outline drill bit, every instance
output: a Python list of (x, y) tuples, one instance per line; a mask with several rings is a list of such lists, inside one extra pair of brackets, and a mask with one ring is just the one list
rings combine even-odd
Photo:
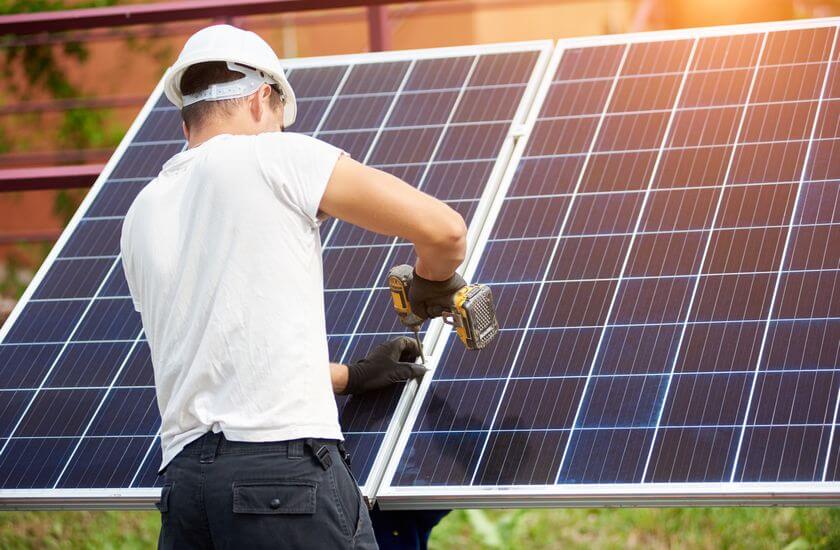
[(416, 343), (417, 343), (420, 354), (420, 358), (421, 364), (425, 365), (426, 363), (425, 357), (421, 340), (419, 334), (419, 326), (415, 324), (412, 329)]

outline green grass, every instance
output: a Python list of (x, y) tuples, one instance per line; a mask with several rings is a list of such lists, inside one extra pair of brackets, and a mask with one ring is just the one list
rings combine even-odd
[[(582, 548), (646, 548), (782, 548), (788, 550), (801, 550), (813, 548), (840, 548), (840, 509), (810, 508), (709, 508), (705, 509), (582, 509), (560, 510), (457, 510), (445, 518), (433, 533), (431, 547), (440, 550), (450, 549), (457, 550), (495, 548), (527, 549)], [(125, 549), (155, 547), (159, 527), (159, 515), (155, 512), (0, 512), (0, 549), (46, 548)]]

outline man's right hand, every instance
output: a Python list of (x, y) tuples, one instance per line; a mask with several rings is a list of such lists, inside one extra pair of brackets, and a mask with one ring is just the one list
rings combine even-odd
[(452, 309), (452, 298), (455, 293), (466, 285), (465, 281), (457, 272), (444, 281), (435, 281), (426, 279), (418, 275), (415, 268), (409, 288), (408, 297), (412, 312), (423, 319), (427, 319), (440, 316), (444, 310)]

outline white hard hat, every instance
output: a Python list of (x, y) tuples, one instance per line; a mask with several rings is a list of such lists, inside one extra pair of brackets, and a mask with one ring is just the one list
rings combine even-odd
[[(279, 86), (285, 97), (283, 125), (288, 128), (296, 119), (296, 102), (294, 93), (285, 75), (279, 60), (269, 44), (255, 33), (227, 25), (212, 25), (197, 32), (188, 39), (175, 63), (164, 74), (164, 90), (168, 99), (180, 109), (184, 107), (184, 98), (180, 88), (181, 77), (188, 67), (200, 63), (214, 61), (230, 62), (249, 66), (263, 72)], [(211, 95), (202, 99), (217, 99), (240, 97), (229, 93), (228, 95)]]

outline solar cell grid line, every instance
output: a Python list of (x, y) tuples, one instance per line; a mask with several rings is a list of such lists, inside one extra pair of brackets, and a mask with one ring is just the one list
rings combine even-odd
[[(642, 483), (646, 480), (648, 471), (660, 428), (663, 413), (665, 409), (665, 401), (668, 397), (677, 362), (688, 325), (687, 323), (690, 317), (695, 301), (700, 282), (699, 271), (698, 271), (686, 309), (685, 322), (680, 330), (676, 345), (674, 357), (670, 360), (671, 366), (664, 392), (664, 398), (658, 412), (655, 426), (641, 478)], [(761, 58), (765, 50), (768, 33), (764, 33), (761, 39), (752, 76), (738, 124), (737, 129), (733, 138), (735, 146), (731, 154), (722, 179), (721, 187), (725, 186), (730, 179), (730, 175), (735, 158), (735, 148), (741, 136), (743, 126), (747, 116), (747, 107), (751, 98), (759, 70)], [(705, 265), (712, 241), (712, 233), (709, 232), (698, 264), (701, 269)], [(714, 211), (710, 223), (711, 228), (715, 227), (724, 197), (722, 190), (718, 196)]]
[[(829, 244), (835, 208), (831, 156), (836, 130), (824, 122), (817, 138), (809, 139), (819, 93), (812, 84), (823, 81), (825, 61), (817, 61), (809, 47), (838, 26), (837, 18), (560, 41), (546, 78), (481, 235), (466, 274), (493, 287), (502, 326), (497, 342), (478, 357), (463, 353), (445, 331), (432, 359), (435, 377), (422, 382), (379, 492), (380, 507), (636, 504), (767, 503), (837, 502), (840, 496), (838, 483), (815, 484), (805, 477), (768, 477), (732, 484), (717, 473), (706, 479), (685, 477), (690, 458), (654, 454), (646, 479), (640, 476), (653, 446), (649, 434), (658, 428), (669, 437), (669, 450), (679, 446), (679, 433), (694, 430), (704, 436), (740, 427), (744, 417), (729, 410), (744, 406), (748, 389), (739, 383), (755, 366), (751, 343), (756, 326), (767, 321), (766, 279), (785, 276), (784, 311), (774, 312), (766, 358), (793, 383), (800, 408), (810, 400), (820, 414), (828, 391), (835, 409), (840, 397), (836, 385), (816, 392), (814, 380), (830, 381), (838, 367), (838, 349), (821, 349), (840, 329), (832, 307), (796, 298), (816, 289), (828, 303), (840, 262)], [(628, 45), (654, 43), (669, 55), (665, 41), (689, 43), (697, 38), (698, 48), (668, 139), (662, 137), (678, 85), (687, 67), (658, 57), (650, 64), (637, 55), (622, 81), (595, 152), (586, 149), (613, 80), (619, 53)], [(565, 426), (579, 404), (590, 413), (574, 431), (590, 438), (603, 432), (605, 445), (584, 447), (577, 464), (597, 463), (588, 476), (553, 484), (559, 451), (571, 429)], [(590, 381), (601, 401), (581, 404), (579, 364), (593, 365), (594, 338), (606, 323), (610, 332)], [(550, 277), (545, 262), (573, 195), (579, 205), (599, 200), (601, 209), (574, 213)], [(798, 184), (807, 144), (819, 151), (807, 178), (820, 182), (803, 191), (798, 210), (809, 212), (792, 220), (793, 187)], [(794, 441), (798, 429), (835, 428), (831, 409), (820, 422), (800, 411), (785, 421)], [(527, 332), (523, 331), (536, 284), (549, 286), (546, 308)], [(592, 285), (603, 284), (601, 294), (612, 298), (620, 281), (614, 319), (604, 319), (605, 302), (593, 299)], [(784, 265), (780, 259), (784, 232), (796, 233), (796, 261)], [(649, 205), (639, 232), (626, 224), (638, 218), (643, 186), (653, 179)], [(750, 419), (748, 426), (772, 431), (779, 422), (763, 414)], [(625, 274), (618, 276), (630, 236), (638, 238)], [(758, 383), (770, 405), (776, 387), (772, 374)], [(654, 465), (680, 464), (683, 472), (668, 480)], [(508, 375), (520, 338), (528, 339), (521, 352), (519, 372)], [(611, 474), (623, 458), (634, 467), (632, 477)], [(584, 157), (591, 160), (580, 189), (572, 194)], [(768, 53), (758, 60), (759, 42), (768, 33)], [(601, 423), (618, 409), (626, 423)], [(758, 72), (754, 94), (744, 99), (753, 74)], [(702, 281), (691, 308), (686, 307), (696, 281)], [(481, 465), (476, 463), (484, 439), (490, 440)], [(590, 60), (590, 65), (563, 63), (564, 57)], [(712, 456), (699, 440), (697, 459)], [(723, 200), (719, 217), (710, 223), (718, 199)], [(509, 381), (508, 397), (503, 404), (499, 389)], [(657, 173), (653, 173), (654, 155), (664, 155)], [(675, 345), (681, 330), (687, 333), (679, 347)], [(717, 393), (703, 393), (710, 382)], [(664, 380), (674, 379), (666, 395)], [(621, 434), (635, 432), (635, 442)], [(785, 38), (802, 42), (785, 46)], [(707, 259), (699, 262), (708, 242)], [(828, 452), (823, 439), (819, 455)]]
[(57, 488), (82, 443), (85, 439), (94, 421), (98, 419), (98, 415), (106, 401), (111, 394), (120, 375), (128, 362), (130, 356), (134, 349), (139, 343), (143, 334), (143, 330), (141, 329), (128, 352), (125, 356), (107, 388), (99, 404), (82, 432), (79, 436), (78, 441), (71, 452), (61, 470), (56, 478), (53, 488)]
[[(548, 278), (550, 267), (557, 253), (560, 241), (559, 237), (563, 234), (570, 219), (575, 198), (575, 192), (579, 190), (589, 161), (599, 139), (602, 127), (619, 82), (619, 77), (627, 59), (630, 49), (629, 45), (624, 47), (621, 59), (616, 70), (616, 74), (610, 90), (604, 103), (604, 107), (601, 116), (593, 133), (587, 156), (585, 157), (568, 207), (565, 212), (564, 219), (558, 231), (558, 239), (556, 240), (547, 262), (546, 270), (542, 277), (542, 281)], [(513, 358), (495, 410), (491, 419), (488, 433), (485, 437), (469, 483), (471, 485), (475, 483), (475, 479), (490, 439), (490, 433), (494, 426), (512, 375), (524, 343), (524, 337), (520, 342)], [(541, 282), (539, 285), (525, 325), (525, 331), (529, 328), (540, 303), (545, 283)]]
[[(689, 72), (691, 68), (698, 45), (700, 39), (694, 38), (686, 63), (685, 69), (676, 94), (670, 116), (663, 133), (663, 141), (653, 165), (648, 186), (639, 209), (639, 213), (624, 258), (612, 300), (605, 316), (605, 323), (596, 346), (589, 373), (571, 429), (573, 432), (578, 423), (592, 375), (596, 367), (600, 352), (607, 333), (608, 324), (618, 299), (621, 286), (621, 280), (626, 272), (637, 236), (642, 223), (649, 196), (657, 175), (657, 169), (660, 164), (663, 152), (661, 148), (665, 146), (672, 137), (671, 130)], [(555, 483), (559, 482), (561, 474), (564, 469), (573, 438), (570, 432), (555, 479)]]
[[(748, 423), (761, 367), (768, 341), (774, 310), (776, 306), (783, 277), (782, 271), (788, 258), (796, 215), (802, 191), (808, 172), (808, 163), (812, 153), (814, 141), (819, 126), (821, 109), (833, 68), (829, 64), (825, 69), (813, 123), (810, 132), (810, 141), (807, 148), (801, 170), (800, 182), (797, 187), (796, 196), (782, 252), (780, 264), (768, 309), (767, 320), (764, 327), (750, 390), (743, 422), (741, 427), (730, 482), (735, 480)], [(838, 40), (838, 30), (836, 27), (830, 38), (831, 47), (827, 60), (835, 60), (835, 53)], [(830, 447), (827, 446), (825, 462), (827, 466)], [(830, 301), (835, 291), (834, 287), (828, 297)], [(836, 412), (831, 422), (836, 422)], [(742, 479), (745, 472), (742, 471)]]
[[(79, 328), (94, 304), (92, 299), (87, 304), (75, 324), (62, 343), (62, 347), (54, 359), (51, 365), (44, 374), (40, 383), (33, 393), (29, 402), (20, 414), (9, 432), (4, 434), (5, 438), (5, 442), (0, 449), (0, 457), (2, 457), (12, 441), (27, 413), (38, 398), (53, 370), (58, 363), (64, 351), (70, 343), (74, 335)], [(107, 279), (103, 279), (93, 296), (94, 299), (98, 296)], [(114, 260), (109, 268), (108, 275), (119, 265), (118, 260)]]
[[(737, 421), (740, 424), (742, 420), (746, 420), (748, 413), (743, 411), (740, 407), (744, 407), (747, 397), (745, 389), (743, 387), (746, 377), (730, 376), (728, 377), (724, 376), (716, 377), (717, 380), (727, 382), (722, 388), (719, 382), (717, 387), (731, 397), (728, 399), (738, 403), (739, 407), (731, 408), (726, 414), (731, 420), (725, 423), (730, 424)], [(781, 237), (784, 230), (777, 232), (767, 230), (758, 234), (762, 237), (761, 241), (753, 239), (755, 243), (754, 247), (760, 250), (766, 250), (767, 261), (769, 262), (768, 267), (772, 267), (773, 271), (784, 267), (779, 258), (782, 247), (782, 242)], [(725, 462), (720, 464), (719, 468), (724, 469), (727, 479), (736, 471), (737, 463), (732, 464), (732, 457), (735, 446), (735, 442), (731, 440), (732, 432), (725, 430), (717, 430), (723, 435), (718, 438), (723, 442), (714, 444), (723, 447), (718, 454), (725, 458)], [(753, 362), (759, 361), (755, 356), (755, 351), (757, 344), (754, 334), (757, 332), (754, 330), (750, 331), (745, 331), (738, 346), (742, 348), (750, 347), (750, 356), (743, 359), (749, 363), (751, 369)], [(692, 389), (696, 386), (704, 391), (709, 391), (696, 381), (691, 384), (692, 376), (682, 376), (682, 380), (680, 380), (680, 385), (684, 390), (688, 383)], [(714, 253), (720, 263), (720, 257), (727, 263), (731, 262), (731, 257), (737, 258), (741, 256), (732, 253), (732, 249), (723, 248), (727, 256), (724, 256), (718, 252)], [(801, 471), (794, 475), (789, 473), (785, 477), (788, 479), (805, 479)], [(802, 125), (810, 129), (812, 119), (804, 116), (802, 120)], [(787, 36), (779, 33), (771, 34), (771, 41), (780, 42), (779, 36)], [(767, 309), (757, 311), (752, 317), (756, 318), (765, 316), (762, 311), (771, 311)], [(813, 458), (822, 452), (815, 449), (806, 453)], [(814, 86), (817, 90), (817, 98), (819, 89), (819, 85), (822, 81), (822, 76), (818, 79), (815, 79)], [(686, 396), (685, 391), (681, 391), (678, 386), (675, 396)], [(764, 291), (764, 296), (762, 299), (766, 309), (768, 291)], [(681, 447), (685, 447), (687, 443), (683, 442), (675, 444), (678, 451)], [(719, 302), (720, 288), (715, 292), (715, 302)], [(802, 164), (803, 160), (801, 154), (797, 159), (797, 163)], [(670, 403), (666, 405), (672, 410), (678, 408)], [(680, 432), (676, 432), (684, 439), (692, 440), (691, 437), (685, 437)], [(793, 216), (788, 206), (788, 212), (784, 216)], [(772, 48), (768, 46), (769, 55), (772, 55)], [(718, 347), (715, 345), (708, 345), (704, 347)], [(690, 407), (683, 406), (683, 409), (690, 410)], [(718, 243), (716, 248), (720, 249), (721, 245)], [(751, 326), (756, 327), (760, 324), (756, 323)], [(817, 109), (812, 109), (811, 116), (813, 116), (813, 112)], [(756, 276), (753, 281), (759, 279)], [(703, 339), (708, 342), (707, 337)], [(719, 419), (718, 422), (724, 423)], [(735, 395), (731, 395), (733, 391)]]
[[(52, 489), (57, 489), (61, 485), (69, 487), (91, 485), (96, 485), (95, 480), (89, 481), (83, 477), (77, 480), (74, 486), (62, 482), (65, 472), (73, 466), (73, 469), (79, 469), (79, 463), (83, 462), (87, 457), (82, 456), (73, 461), (79, 449), (85, 441), (88, 431), (97, 419), (99, 413), (115, 387), (122, 387), (117, 384), (123, 371), (127, 364), (132, 367), (129, 361), (134, 359), (138, 343), (145, 348), (148, 355), (148, 343), (143, 337), (143, 330), (141, 329), (125, 357), (107, 390), (103, 396), (99, 406), (94, 412), (90, 420), (70, 454), (58, 475)], [(141, 127), (134, 139), (141, 139), (145, 130), (153, 136), (164, 126), (167, 136), (181, 135), (180, 118), (177, 114), (177, 109), (161, 94), (149, 116), (154, 116), (158, 114), (169, 115), (165, 118), (161, 117), (161, 124), (149, 125), (147, 120)], [(150, 439), (148, 445), (142, 445), (145, 451), (128, 483), (126, 487), (134, 487), (134, 481), (146, 465), (151, 451), (160, 443), (160, 422), (156, 402), (149, 404), (154, 406), (153, 416), (157, 419), (156, 423), (158, 427), (153, 436), (147, 437), (143, 435), (135, 434), (140, 441)], [(130, 299), (127, 284), (122, 276), (122, 272), (120, 269), (116, 276), (122, 279), (118, 294)], [(125, 215), (132, 201), (125, 201), (121, 203), (123, 209), (117, 212)], [(110, 463), (106, 459), (103, 463), (95, 465), (104, 469), (108, 467)], [(185, 139), (180, 139), (182, 152), (188, 147)], [(128, 194), (132, 200), (143, 187), (139, 187), (136, 192)], [(153, 486), (158, 486), (162, 483), (162, 479), (156, 479)], [(144, 187), (152, 178), (143, 178)], [(83, 219), (93, 219), (86, 213)], [(95, 210), (97, 202), (94, 203), (90, 210)], [(150, 359), (146, 365), (150, 370), (151, 366)], [(124, 452), (131, 452), (127, 446)], [(153, 470), (157, 473), (157, 464)], [(108, 181), (114, 181), (110, 177)], [(134, 437), (130, 442), (134, 443)], [(117, 217), (121, 220), (122, 216)]]
[[(456, 388), (452, 391), (458, 392), (460, 391), (459, 395), (461, 396), (461, 399), (466, 399), (469, 401), (475, 399), (474, 395), (470, 395), (468, 396), (466, 390), (460, 390)], [(415, 452), (423, 453), (423, 451), (419, 450), (411, 450), (412, 454), (417, 453)], [(482, 391), (479, 389), (475, 389), (470, 392), (470, 394), (476, 393), (474, 392), (478, 391)], [(393, 471), (389, 474), (392, 479), (395, 473)], [(463, 441), (456, 443), (457, 446), (460, 447)], [(469, 278), (471, 275), (469, 268), (467, 273)], [(432, 358), (430, 363), (434, 363), (436, 359)], [(440, 373), (436, 373), (436, 377), (442, 376)], [(500, 304), (500, 311), (502, 306)], [(424, 380), (424, 386), (426, 383)], [(554, 71), (549, 71), (552, 72)], [(504, 327), (504, 322), (503, 325)], [(393, 462), (392, 465), (393, 467)]]
[[(48, 265), (55, 261), (63, 246), (72, 239), (71, 230), (63, 232), (56, 246), (48, 256), (43, 266), (35, 276), (32, 282), (0, 331), (0, 339), (9, 341), (9, 334), (16, 334), (12, 331), (15, 322), (25, 310), (24, 306), (34, 296), (38, 295), (38, 284), (44, 279)], [(118, 153), (108, 163), (103, 173), (94, 185), (93, 190), (83, 201), (80, 209), (70, 221), (69, 228), (77, 226), (81, 220), (84, 212), (92, 203), (96, 194), (105, 184), (106, 177), (119, 165), (119, 153), (124, 153), (131, 138), (140, 126), (140, 121), (135, 121), (124, 140), (118, 148)], [(84, 311), (73, 321), (75, 327), (65, 334), (59, 342), (59, 349), (50, 362), (50, 366), (38, 378), (36, 393), (40, 392), (45, 386), (52, 372), (69, 346), (75, 332), (82, 324), (94, 304), (93, 299), (86, 304)], [(22, 475), (26, 475), (26, 471), (32, 467), (25, 462), (21, 465), (21, 459), (8, 455), (8, 446), (12, 441), (11, 437), (21, 424), (25, 417), (25, 411), (21, 411), (13, 428), (3, 433), (5, 440), (3, 448), (7, 475), (9, 466)], [(104, 261), (109, 268), (103, 274), (101, 280), (96, 280), (95, 286), (88, 285), (88, 290), (94, 298), (100, 294), (106, 286), (107, 281), (118, 265), (118, 258), (109, 255)], [(31, 345), (25, 339), (19, 339), (26, 334), (18, 332), (18, 340), (22, 344)], [(149, 112), (153, 103), (151, 99), (143, 109), (144, 114)], [(9, 364), (1, 365), (4, 371), (9, 371)], [(49, 455), (44, 455), (44, 464), (48, 463)], [(8, 487), (7, 479), (3, 479), (3, 486)], [(78, 278), (78, 273), (69, 280)], [(53, 445), (52, 450), (59, 450)], [(155, 92), (161, 91), (159, 86)], [(30, 404), (34, 402), (35, 394)], [(27, 368), (25, 363), (22, 368)]]

